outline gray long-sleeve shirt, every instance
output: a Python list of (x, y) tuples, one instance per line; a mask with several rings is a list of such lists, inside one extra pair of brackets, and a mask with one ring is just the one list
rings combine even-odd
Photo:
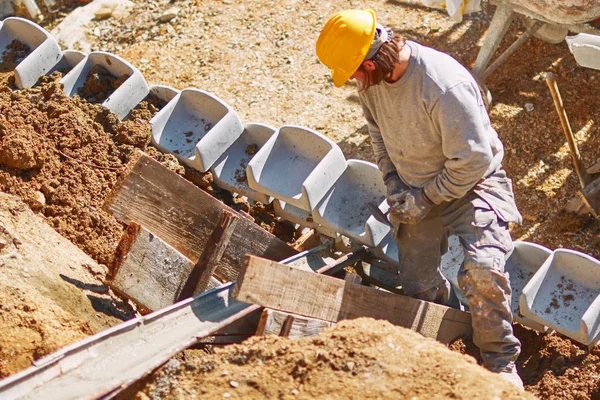
[(427, 196), (436, 204), (463, 197), (480, 179), (490, 174), (500, 166), (503, 156), (503, 146), (491, 124), (477, 85), (470, 72), (450, 56), (410, 41), (406, 41), (412, 51), (407, 69), (399, 81), (391, 84), (384, 81), (358, 93), (367, 122), (378, 166), (384, 175), (395, 170), (404, 182), (412, 187), (423, 188)]

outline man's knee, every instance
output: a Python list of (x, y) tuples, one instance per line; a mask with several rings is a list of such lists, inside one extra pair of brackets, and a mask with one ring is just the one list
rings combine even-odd
[(468, 297), (475, 295), (480, 295), (490, 298), (494, 298), (500, 296), (497, 301), (503, 301), (505, 296), (510, 296), (511, 291), (508, 278), (504, 272), (505, 259), (506, 255), (503, 250), (493, 247), (489, 247), (483, 251), (477, 252), (476, 254), (466, 255), (463, 267), (459, 272), (458, 277), (458, 281), (461, 291)]

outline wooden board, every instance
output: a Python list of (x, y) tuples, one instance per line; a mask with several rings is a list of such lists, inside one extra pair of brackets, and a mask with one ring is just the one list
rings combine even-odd
[(354, 284), (338, 279), (292, 268), (288, 266), (257, 257), (247, 256), (233, 291), (233, 297), (238, 300), (305, 316), (333, 322), (360, 317), (368, 317), (387, 320), (394, 324), (408, 328), (447, 344), (460, 336), (468, 336), (472, 333), (470, 314), (440, 305), (382, 291), (372, 288)]
[(264, 309), (261, 316), (256, 332), (257, 335), (280, 335), (282, 327), (287, 318), (291, 317), (293, 320), (289, 334), (285, 335), (293, 339), (297, 339), (303, 337), (317, 335), (326, 328), (336, 325), (333, 322), (320, 320), (312, 318), (304, 317), (271, 309)]
[[(112, 277), (108, 282), (113, 289), (149, 311), (157, 310), (176, 303), (187, 279), (194, 267), (194, 263), (143, 227), (133, 223), (128, 226), (117, 248), (117, 256), (111, 270)], [(220, 282), (213, 277), (209, 285), (209, 289), (220, 286)]]
[[(217, 223), (223, 210), (227, 210), (233, 213), (237, 212), (143, 153), (139, 151), (128, 167), (128, 171), (116, 186), (104, 205), (104, 209), (114, 214), (116, 218), (126, 223), (135, 222), (143, 226), (192, 261), (197, 261)], [(250, 254), (274, 260), (281, 260), (298, 253), (285, 243), (246, 218), (240, 218), (235, 228), (228, 247), (218, 265), (215, 275), (220, 281), (230, 281), (236, 279), (245, 255)]]

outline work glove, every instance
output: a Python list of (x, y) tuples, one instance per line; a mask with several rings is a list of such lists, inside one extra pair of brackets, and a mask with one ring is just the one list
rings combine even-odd
[(400, 178), (397, 173), (393, 172), (388, 174), (385, 179), (386, 191), (386, 198), (391, 206), (390, 197), (394, 195), (398, 194), (404, 191), (409, 190), (409, 188)]
[(422, 189), (413, 188), (391, 196), (388, 200), (390, 207), (389, 217), (390, 221), (394, 226), (398, 226), (400, 224), (415, 224), (422, 220), (431, 210), (435, 205), (426, 195)]

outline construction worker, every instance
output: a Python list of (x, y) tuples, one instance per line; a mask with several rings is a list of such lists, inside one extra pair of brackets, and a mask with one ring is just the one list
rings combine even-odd
[(448, 55), (394, 35), (390, 29), (378, 23), (373, 10), (345, 10), (332, 16), (323, 28), (316, 44), (316, 53), (321, 62), (331, 70), (334, 86), (341, 87), (350, 79), (357, 81), (359, 100), (366, 118), (375, 156), (387, 188), (387, 201), (391, 205), (389, 219), (396, 228), (399, 254), (399, 277), (405, 293), (419, 299), (448, 305), (452, 293), (450, 284), (440, 271), (441, 254), (447, 250), (447, 237), (452, 234), (458, 237), (464, 250), (465, 259), (458, 276), (460, 289), (468, 300), (473, 324), (473, 341), (480, 348), (483, 365), (523, 389), (523, 384), (516, 370), (515, 362), (520, 353), (520, 343), (513, 333), (510, 303), (511, 289), (504, 268), (506, 257), (514, 250), (509, 230), (509, 222), (521, 223), (521, 217), (515, 205), (511, 182), (502, 168), (503, 146), (492, 126), (477, 83), (469, 71)]

